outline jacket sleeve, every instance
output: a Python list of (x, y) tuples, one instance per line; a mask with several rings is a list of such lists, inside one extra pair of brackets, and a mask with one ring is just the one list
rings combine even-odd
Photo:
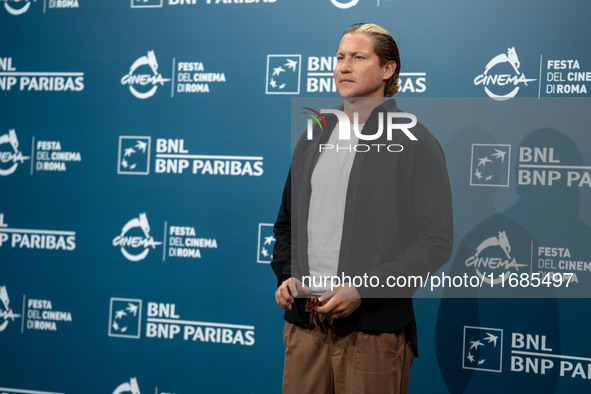
[(274, 225), (275, 244), (273, 250), (273, 258), (271, 266), (278, 280), (278, 286), (285, 280), (292, 276), (291, 269), (291, 170), (290, 168), (285, 184), (282, 197), (281, 204), (276, 221)]
[[(438, 142), (433, 138), (418, 151), (413, 163), (412, 180), (410, 188), (410, 205), (401, 209), (410, 209), (410, 219), (398, 231), (410, 234), (411, 239), (395, 260), (384, 263), (376, 267), (370, 274), (378, 276), (381, 282), (389, 276), (420, 276), (424, 279), (429, 275), (433, 275), (451, 256), (453, 245), (453, 223), (451, 189), (443, 151)], [(389, 290), (391, 295), (409, 297), (413, 294), (417, 287), (409, 286), (405, 289)], [(383, 292), (376, 292), (369, 288), (363, 288), (359, 289), (360, 295), (369, 297), (384, 296)], [(399, 211), (400, 216), (407, 214)]]

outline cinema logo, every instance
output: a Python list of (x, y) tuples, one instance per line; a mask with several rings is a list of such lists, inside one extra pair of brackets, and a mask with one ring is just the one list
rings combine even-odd
[(30, 156), (24, 156), (19, 147), (19, 141), (15, 129), (10, 129), (6, 134), (0, 135), (0, 176), (5, 176), (13, 174), (17, 169), (19, 164), (23, 164), (25, 160), (29, 160)]
[(216, 238), (208, 238), (199, 236), (194, 226), (186, 226), (168, 225), (167, 221), (164, 222), (164, 238), (163, 242), (155, 241), (150, 234), (150, 227), (146, 213), (141, 213), (138, 218), (132, 219), (125, 224), (120, 234), (113, 239), (113, 246), (120, 247), (122, 255), (130, 261), (140, 261), (145, 259), (150, 251), (155, 249), (158, 246), (163, 245), (163, 249), (162, 262), (169, 258), (194, 259), (201, 259), (204, 249), (218, 249), (218, 244)]
[(3, 0), (5, 10), (10, 14), (15, 16), (24, 14), (28, 11), (31, 6), (31, 4), (36, 2), (38, 0)]
[[(519, 272), (519, 268), (529, 266), (526, 264), (520, 264), (510, 255), (511, 247), (509, 240), (505, 231), (499, 231), (498, 236), (489, 237), (480, 243), (476, 249), (475, 254), (467, 258), (464, 263), (466, 267), (474, 268), (476, 274), (485, 282), (494, 285), (499, 284), (508, 279), (510, 272)], [(504, 276), (498, 275), (495, 278), (495, 273), (500, 271), (504, 272)]]
[(125, 382), (117, 386), (113, 392), (113, 394), (121, 394), (126, 393), (137, 394), (141, 394), (137, 380), (137, 378), (133, 377), (131, 377), (129, 381), (130, 382)]
[[(553, 350), (551, 338), (547, 335), (535, 333), (511, 332), (509, 336), (511, 342), (509, 347), (511, 352), (509, 364), (511, 373), (520, 373), (534, 375), (550, 375), (558, 373), (560, 377), (579, 381), (584, 384), (588, 384), (587, 380), (591, 380), (591, 357), (584, 357), (558, 354)], [(464, 345), (462, 368), (501, 373), (504, 355), (503, 353), (504, 329), (494, 328), (464, 326), (463, 347)]]
[(170, 78), (164, 78), (158, 70), (159, 65), (153, 50), (149, 50), (146, 55), (140, 57), (132, 63), (128, 73), (121, 78), (121, 84), (128, 87), (133, 96), (139, 99), (146, 99), (152, 97), (156, 92), (159, 86), (163, 86), (165, 82), (169, 82)]
[(10, 299), (5, 285), (0, 286), (0, 300), (2, 304), (1, 306), (2, 308), (0, 311), (0, 319), (2, 319), (0, 325), (0, 332), (5, 331), (10, 322), (15, 322), (15, 318), (19, 318), (22, 316), (19, 314), (15, 314), (11, 308), (10, 303)]
[(330, 0), (332, 4), (336, 7), (340, 9), (347, 9), (355, 6), (358, 4), (359, 0), (350, 0), (346, 1), (338, 0)]
[[(140, 386), (136, 377), (130, 377), (129, 381), (124, 382), (117, 386), (113, 392), (113, 394), (121, 394), (126, 393), (137, 394), (141, 394), (140, 390)], [(163, 391), (159, 391), (158, 387), (156, 387), (152, 390), (147, 391), (152, 392), (156, 394), (176, 394), (168, 390)]]
[[(255, 326), (251, 325), (196, 321), (192, 321), (183, 317), (178, 313), (176, 304), (172, 303), (146, 302), (146, 307), (144, 324), (145, 328), (144, 334), (146, 338), (169, 340), (175, 340), (180, 338), (184, 341), (203, 342), (232, 345), (252, 346), (255, 342)], [(142, 313), (141, 309), (143, 302), (138, 299), (131, 299), (111, 298), (109, 336), (139, 339), (141, 334)], [(125, 320), (125, 327), (133, 329), (127, 333), (121, 331), (122, 323), (129, 315), (130, 320)]]
[(49, 250), (56, 251), (73, 251), (76, 247), (76, 233), (73, 231), (47, 230), (33, 229), (9, 228), (4, 221), (4, 214), (0, 212), (0, 248), (8, 246), (9, 248), (19, 249)]
[(84, 88), (84, 72), (52, 72), (42, 71), (22, 72), (17, 70), (13, 65), (13, 57), (2, 57), (0, 60), (0, 91), (10, 91), (14, 89), (20, 91), (25, 91), (29, 92), (33, 91), (56, 92), (81, 92)]
[[(515, 97), (522, 86), (527, 86), (529, 82), (537, 81), (534, 79), (529, 79), (519, 70), (520, 62), (514, 47), (507, 49), (507, 54), (502, 53), (496, 56), (488, 62), (482, 74), (475, 77), (474, 82), (476, 86), (482, 85), (486, 94), (495, 100), (502, 101)], [(493, 68), (501, 71), (494, 72)]]
[[(300, 94), (301, 77), (302, 73), (302, 65), (305, 65), (305, 93), (337, 93), (333, 72), (338, 60), (333, 56), (324, 56), (320, 57), (314, 56), (304, 57), (300, 54), (281, 55), (277, 54), (268, 54), (267, 59), (265, 94), (289, 94), (296, 95)], [(400, 73), (398, 83), (400, 93), (413, 93), (417, 94), (426, 92), (426, 82), (427, 74), (423, 72)]]
[(140, 213), (138, 218), (134, 218), (128, 221), (123, 227), (120, 234), (113, 239), (112, 244), (116, 247), (120, 247), (120, 250), (123, 256), (130, 261), (140, 261), (146, 258), (149, 252), (163, 243), (161, 242), (157, 242), (150, 234), (150, 227), (146, 213)]
[[(413, 114), (401, 112), (378, 113), (378, 128), (374, 134), (362, 134), (359, 127), (358, 113), (354, 113), (354, 118), (352, 123), (345, 112), (334, 109), (321, 109), (319, 113), (313, 109), (308, 107), (303, 107), (308, 110), (307, 114), (313, 119), (307, 119), (307, 140), (314, 140), (314, 130), (322, 132), (328, 132), (328, 126), (326, 121), (322, 114), (330, 114), (337, 117), (337, 125), (338, 141), (350, 141), (353, 139), (360, 141), (375, 141), (382, 138), (385, 129), (386, 140), (391, 142), (394, 138), (393, 130), (401, 131), (410, 141), (419, 141), (409, 129), (417, 125), (417, 119)], [(371, 143), (343, 144), (336, 144), (322, 143), (318, 145), (320, 152), (332, 150), (336, 152), (343, 151), (364, 153), (369, 151), (398, 153), (403, 151), (404, 147), (400, 144)], [(409, 120), (409, 122), (399, 123), (398, 120)], [(384, 116), (386, 119), (386, 125), (384, 128)], [(354, 137), (350, 134), (352, 128)], [(319, 127), (315, 128), (314, 123)]]

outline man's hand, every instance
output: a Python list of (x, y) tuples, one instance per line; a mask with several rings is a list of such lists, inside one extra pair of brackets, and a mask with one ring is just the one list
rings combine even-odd
[(305, 295), (310, 294), (311, 290), (309, 287), (305, 286), (297, 279), (293, 278), (289, 278), (282, 282), (278, 288), (275, 293), (275, 298), (277, 303), (282, 309), (287, 310), (292, 310), (292, 304), (294, 301), (294, 297), (297, 297), (299, 295)]
[(362, 301), (358, 292), (355, 287), (348, 283), (347, 283), (326, 292), (319, 298), (320, 306), (316, 308), (316, 312), (324, 314), (332, 318), (344, 318), (350, 315), (360, 306)]

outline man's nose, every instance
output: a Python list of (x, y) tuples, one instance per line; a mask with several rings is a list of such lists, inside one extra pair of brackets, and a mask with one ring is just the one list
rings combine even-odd
[(350, 72), (352, 68), (351, 67), (351, 60), (348, 58), (344, 58), (341, 64), (341, 72)]

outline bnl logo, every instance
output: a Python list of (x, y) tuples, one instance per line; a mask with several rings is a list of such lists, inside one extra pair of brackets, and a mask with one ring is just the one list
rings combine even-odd
[(161, 8), (163, 5), (163, 0), (131, 0), (131, 8)]
[(489, 328), (468, 326), (464, 326), (463, 347), (463, 357), (462, 368), (494, 372), (502, 372), (502, 353), (503, 331), (502, 329)]
[(268, 55), (267, 58), (266, 83), (266, 94), (300, 94), (301, 67), (301, 55)]
[(151, 137), (137, 136), (120, 136), (119, 139), (118, 164), (117, 174), (138, 175), (148, 175), (150, 172), (150, 151)]
[(511, 145), (503, 144), (472, 144), (470, 178), (470, 186), (486, 186), (509, 187)]
[(273, 258), (273, 248), (275, 244), (276, 238), (275, 240), (273, 229), (274, 225), (265, 223), (259, 223), (258, 237), (257, 258), (257, 263), (270, 263)]
[(135, 338), (140, 338), (141, 330), (141, 320), (142, 300), (137, 299), (115, 298), (110, 298), (110, 312), (108, 336), (114, 337)]

